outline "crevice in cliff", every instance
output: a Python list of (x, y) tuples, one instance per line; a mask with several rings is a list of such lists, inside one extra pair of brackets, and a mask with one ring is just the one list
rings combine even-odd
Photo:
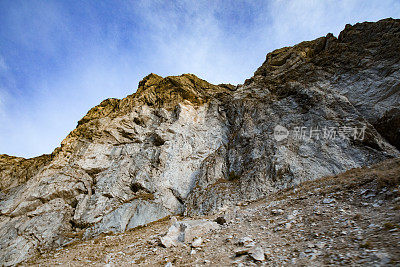
[(375, 129), (391, 144), (397, 148), (399, 151), (400, 149), (400, 109), (396, 107), (386, 112), (383, 116), (378, 122), (374, 124)]

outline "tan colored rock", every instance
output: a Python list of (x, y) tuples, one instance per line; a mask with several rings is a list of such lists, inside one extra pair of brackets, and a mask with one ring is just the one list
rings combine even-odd
[(34, 158), (26, 159), (19, 157), (15, 157), (2, 154), (0, 157), (0, 189), (2, 192), (8, 190), (13, 187), (17, 186), (26, 182), (41, 170), (45, 165), (49, 163), (53, 156), (51, 155), (44, 155)]

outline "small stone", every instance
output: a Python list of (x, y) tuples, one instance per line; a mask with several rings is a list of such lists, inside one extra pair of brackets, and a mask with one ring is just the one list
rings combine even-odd
[(219, 217), (215, 219), (215, 223), (216, 222), (221, 225), (225, 224), (226, 223), (226, 219), (223, 217)]
[(196, 237), (206, 233), (212, 230), (219, 228), (219, 225), (215, 222), (207, 220), (187, 220), (183, 221), (177, 222), (170, 227), (168, 231), (164, 236), (160, 238), (160, 242), (162, 246), (167, 247), (167, 248), (173, 246), (181, 245), (186, 242), (189, 243), (193, 241)]
[(200, 247), (202, 245), (202, 241), (203, 242), (201, 237), (198, 238), (197, 238), (192, 242), (191, 246), (194, 247)]
[(334, 202), (335, 200), (332, 198), (327, 198), (323, 199), (322, 203), (325, 204), (330, 204)]
[(173, 247), (171, 246), (176, 246), (177, 244), (172, 238), (168, 236), (165, 236), (160, 238), (160, 245), (166, 248)]
[(368, 193), (370, 194), (365, 195), (364, 198), (369, 198), (377, 196), (373, 193)]
[(281, 215), (285, 212), (281, 209), (274, 209), (270, 211), (272, 212), (271, 213), (274, 215)]
[(240, 239), (239, 238), (238, 245), (241, 246), (245, 246), (250, 244), (254, 242), (253, 241), (250, 237), (244, 237)]
[(321, 215), (322, 214), (320, 210), (315, 210), (314, 213), (316, 215)]
[(299, 258), (302, 259), (308, 258), (307, 257), (307, 256), (304, 252), (300, 252), (299, 254)]
[(360, 240), (358, 241), (363, 240), (363, 236), (361, 234), (357, 234), (355, 237), (355, 239)]
[(257, 261), (264, 261), (265, 259), (265, 257), (264, 252), (262, 248), (258, 246), (257, 246), (253, 248), (249, 251), (249, 253), (250, 257)]
[(249, 248), (245, 248), (241, 247), (242, 248), (236, 248), (234, 251), (236, 257), (238, 257), (243, 255), (247, 255), (249, 252)]

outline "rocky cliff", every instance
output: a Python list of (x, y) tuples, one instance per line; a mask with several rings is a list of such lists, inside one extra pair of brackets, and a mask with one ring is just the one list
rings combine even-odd
[(306, 181), (343, 172), (351, 168), (369, 165), (388, 158), (399, 156), (399, 152), (400, 54), (400, 20), (386, 19), (378, 22), (347, 25), (337, 38), (330, 34), (315, 40), (269, 52), (263, 65), (242, 85), (213, 85), (191, 74), (163, 78), (154, 74), (147, 75), (139, 84), (137, 92), (122, 99), (108, 99), (91, 109), (51, 155), (26, 160), (7, 156), (0, 157), (1, 198), (0, 203), (0, 261), (5, 265), (15, 264), (41, 251), (64, 245), (79, 237), (89, 238), (107, 232), (122, 232), (160, 219), (173, 214), (195, 215), (212, 213), (241, 201), (258, 199), (278, 190)]

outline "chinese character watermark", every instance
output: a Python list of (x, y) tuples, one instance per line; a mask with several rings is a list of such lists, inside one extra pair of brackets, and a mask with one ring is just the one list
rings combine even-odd
[(361, 127), (339, 126), (340, 127), (331, 126), (327, 127), (327, 126), (321, 128), (318, 126), (314, 127), (300, 126), (294, 126), (293, 130), (289, 130), (285, 127), (280, 125), (276, 125), (274, 129), (274, 136), (275, 140), (280, 141), (284, 140), (290, 136), (296, 140), (308, 141), (313, 140), (333, 140), (338, 138), (342, 139), (351, 140), (364, 140), (366, 127)]

